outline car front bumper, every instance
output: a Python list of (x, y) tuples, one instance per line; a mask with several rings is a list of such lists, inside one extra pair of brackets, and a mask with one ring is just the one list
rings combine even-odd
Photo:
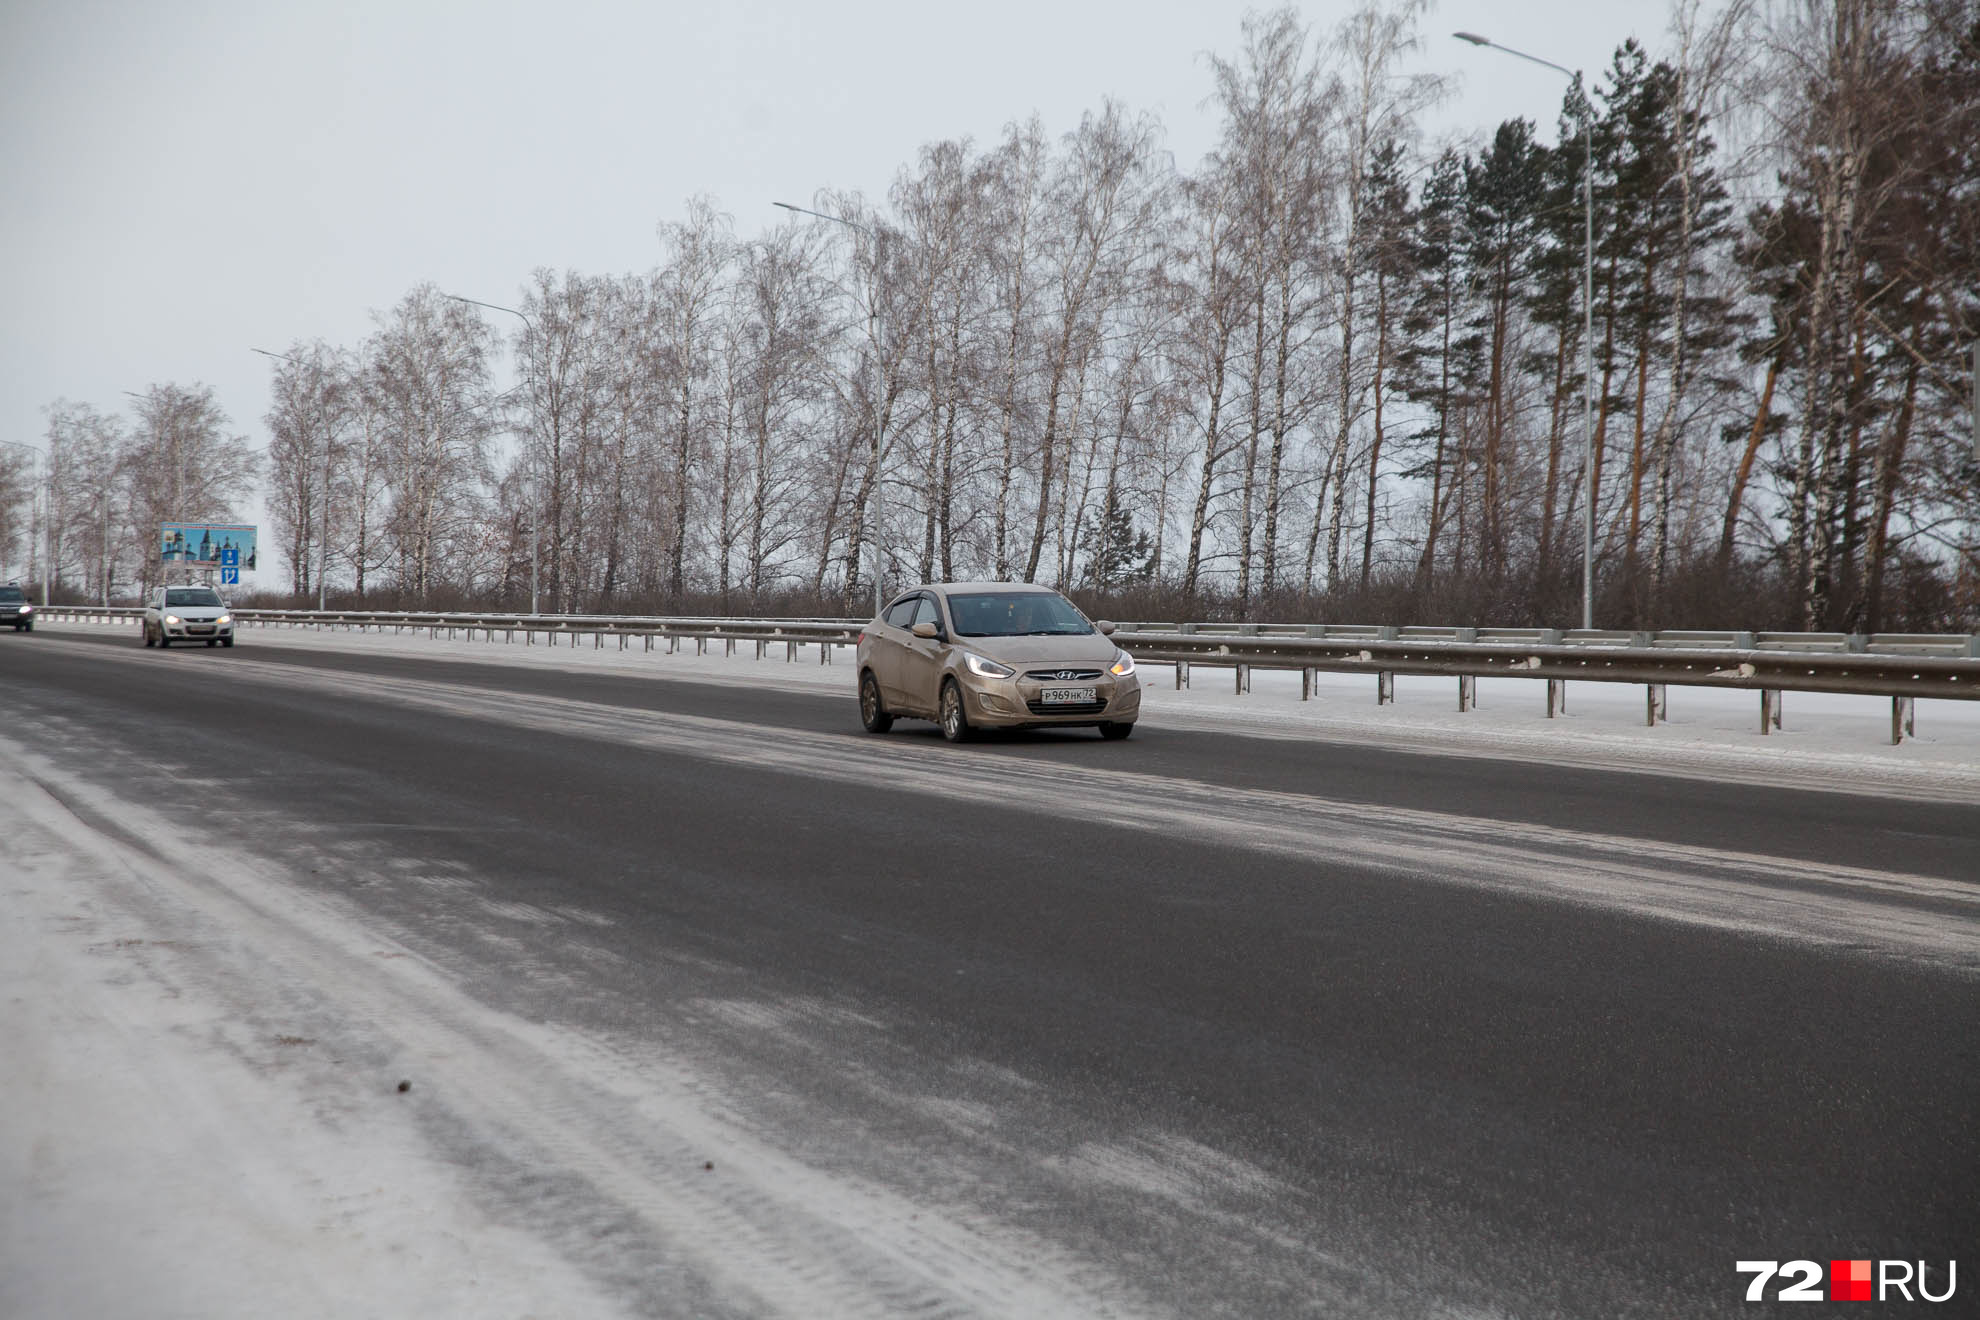
[[(1101, 679), (1076, 682), (1040, 681), (1022, 673), (1013, 679), (986, 679), (972, 675), (964, 677), (969, 723), (980, 728), (1075, 726), (1133, 722), (1138, 716), (1141, 693), (1138, 678), (1105, 674)], [(1057, 706), (1044, 704), (1042, 694), (1045, 687), (1091, 686), (1096, 689), (1094, 702)]]

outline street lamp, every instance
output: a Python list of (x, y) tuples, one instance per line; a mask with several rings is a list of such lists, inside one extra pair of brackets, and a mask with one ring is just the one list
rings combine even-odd
[[(1583, 183), (1585, 217), (1584, 272), (1584, 528), (1583, 598), (1582, 629), (1593, 630), (1593, 548), (1596, 493), (1594, 488), (1593, 399), (1594, 362), (1592, 324), (1593, 215), (1592, 204), (1592, 103), (1584, 117), (1585, 169)], [(1474, 45), (1491, 48), (1553, 70), (1579, 82), (1580, 74), (1563, 66), (1499, 44), (1475, 33), (1459, 32), (1452, 35)]]
[(885, 327), (882, 285), (883, 269), (880, 231), (850, 219), (783, 202), (774, 202), (775, 206), (788, 211), (838, 223), (866, 235), (874, 246), (873, 330), (876, 376), (871, 464), (873, 479), (869, 496), (874, 586), (874, 613), (878, 618), (883, 606), (883, 578), (884, 552), (881, 531), (882, 499), (881, 463), (885, 407), (885, 368), (884, 357)]
[[(539, 601), (540, 526), (542, 511), (542, 488), (540, 465), (532, 462), (530, 482), (532, 494), (531, 539), (531, 615), (540, 614)], [(526, 314), (514, 308), (450, 294), (443, 294), (450, 300), (508, 313), (519, 317), (529, 330), (533, 339), (537, 336), (534, 324)], [(533, 422), (536, 414), (536, 391), (532, 387), (530, 404)]]
[(49, 605), (49, 584), (52, 573), (52, 545), (51, 526), (53, 510), (52, 490), (52, 454), (21, 442), (0, 441), (0, 445), (23, 450), (34, 455), (43, 472), (43, 490), (41, 527), (42, 537), (41, 572), (42, 606), (45, 610)]
[[(332, 454), (331, 431), (326, 419), (325, 434), (322, 495), (321, 500), (323, 509), (318, 549), (317, 576), (319, 591), (319, 612), (326, 610), (327, 547), (330, 521), (330, 495), (332, 475)], [(321, 370), (315, 362), (305, 363), (283, 354), (252, 348), (252, 352), (300, 366), (309, 366), (314, 374)]]

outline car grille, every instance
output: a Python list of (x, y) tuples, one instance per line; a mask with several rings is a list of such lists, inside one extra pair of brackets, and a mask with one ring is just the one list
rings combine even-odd
[(1072, 682), (1089, 682), (1099, 680), (1102, 676), (1102, 671), (1098, 669), (1060, 669), (1056, 670), (1030, 670), (1024, 675), (1026, 679), (1037, 682), (1061, 683)]
[(1031, 712), (1038, 715), (1086, 715), (1097, 714), (1105, 710), (1108, 703), (1104, 701), (1071, 704), (1065, 703), (1048, 704), (1037, 700), (1026, 702)]
[(190, 624), (186, 628), (188, 635), (209, 635), (215, 632), (215, 627), (211, 625)]

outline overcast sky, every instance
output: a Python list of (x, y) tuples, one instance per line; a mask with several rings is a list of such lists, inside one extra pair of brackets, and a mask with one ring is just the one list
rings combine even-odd
[[(1190, 169), (1213, 142), (1206, 53), (1234, 53), (1246, 4), (1204, 0), (1009, 0), (999, 6), (773, 0), (522, 3), (217, 3), (0, 0), (0, 245), (8, 271), (0, 362), (0, 440), (42, 444), (48, 403), (62, 397), (120, 411), (152, 382), (209, 383), (238, 430), (263, 447), (271, 362), (248, 351), (315, 339), (351, 346), (372, 331), (373, 317), (422, 281), (489, 302), (514, 302), (533, 267), (613, 274), (650, 269), (661, 255), (655, 232), (693, 194), (711, 195), (745, 236), (782, 220), (773, 199), (807, 204), (825, 186), (879, 195), (922, 143), (954, 136), (992, 142), (1006, 123), (1036, 112), (1055, 136), (1108, 95), (1163, 118), (1178, 165)], [(1601, 68), (1624, 37), (1662, 44), (1665, 8), (1607, 0), (1446, 1), (1427, 18), (1422, 66), (1462, 77), (1434, 130), (1481, 133), (1512, 114), (1533, 117), (1550, 137), (1564, 83), (1550, 72), (1448, 36), (1467, 29), (1571, 67)], [(1314, 27), (1327, 31), (1354, 6), (1346, 0), (1300, 5)]]

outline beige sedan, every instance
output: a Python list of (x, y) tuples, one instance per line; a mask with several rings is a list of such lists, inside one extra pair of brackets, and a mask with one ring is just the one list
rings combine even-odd
[(1127, 738), (1139, 713), (1140, 689), (1133, 659), (1110, 640), (1113, 624), (1091, 622), (1059, 592), (1033, 584), (990, 582), (924, 585), (897, 598), (861, 633), (857, 651), (861, 718), (867, 731), (884, 734), (898, 716), (935, 720), (950, 741), (963, 741), (980, 728), (1094, 726), (1108, 739)]

